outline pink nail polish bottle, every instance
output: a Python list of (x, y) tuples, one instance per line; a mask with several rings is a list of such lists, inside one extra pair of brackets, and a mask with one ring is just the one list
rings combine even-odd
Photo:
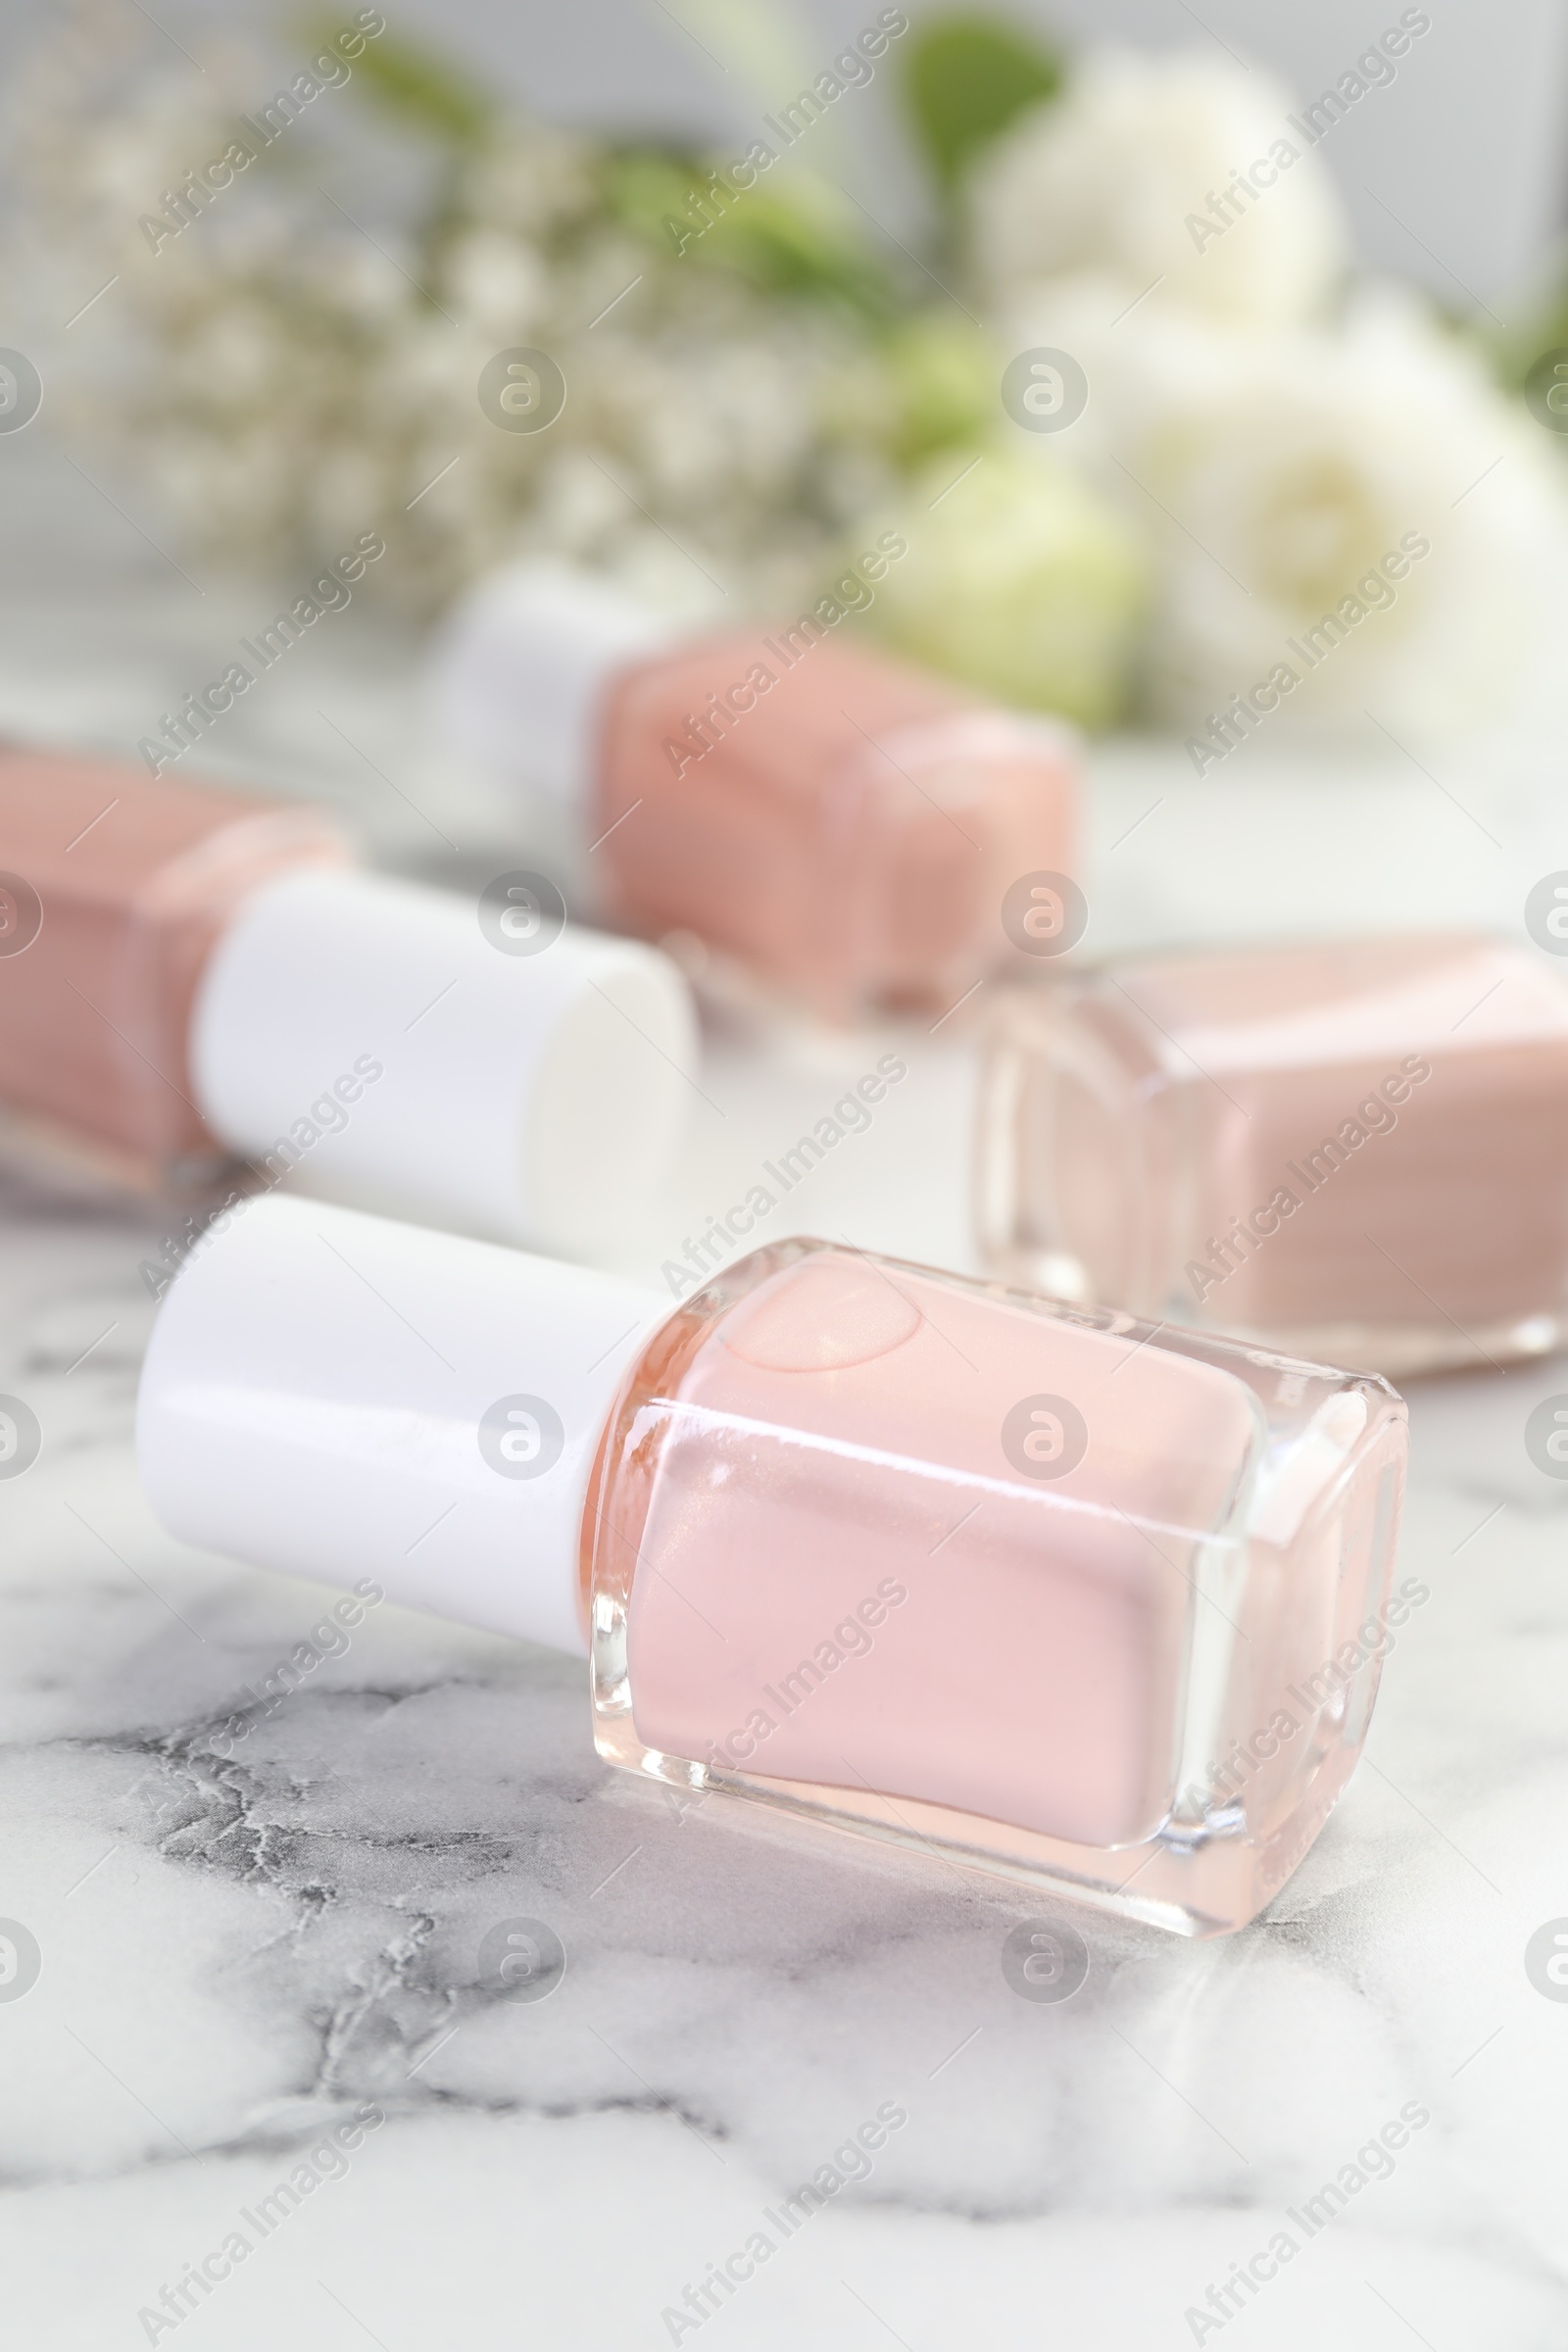
[(246, 1207), (189, 1261), (168, 1294), (147, 1356), (137, 1423), (140, 1469), (164, 1524), (190, 1543), (339, 1585), (369, 1576), (394, 1599), (590, 1656), (594, 1736), (604, 1757), (686, 1791), (728, 1791), (794, 1815), (1032, 1883), (1189, 1935), (1224, 1933), (1250, 1921), (1303, 1856), (1356, 1761), (1388, 1646), (1426, 1588), (1391, 1585), (1406, 1440), (1404, 1405), (1383, 1382), (812, 1242), (789, 1240), (757, 1251), (679, 1306), (608, 1277), (444, 1235), (275, 1199)]
[(1568, 1318), (1568, 991), (1539, 957), (1492, 939), (1449, 936), (1291, 946), (1148, 959), (1010, 993), (996, 1005), (982, 1098), (977, 1192), (983, 1251), (999, 1272), (1068, 1298), (1109, 1299), (1142, 1315), (1240, 1333), (1313, 1359), (1367, 1363), (1390, 1375), (1540, 1352), (1561, 1343)]
[(434, 725), (445, 743), (574, 820), (600, 904), (619, 923), (653, 938), (684, 934), (717, 956), (716, 977), (731, 963), (833, 1018), (882, 1004), (950, 1004), (993, 968), (1026, 960), (1004, 919), (1004, 900), (1023, 877), (1069, 875), (1076, 858), (1077, 752), (1069, 729), (1005, 713), (847, 638), (836, 623), (810, 613), (775, 630), (741, 629), (686, 640), (605, 583), (560, 566), (527, 563), (484, 582), (450, 622), (434, 671)]
[(658, 1173), (685, 1109), (696, 1041), (688, 992), (674, 965), (651, 948), (575, 928), (545, 876), (501, 875), (477, 901), (358, 871), (338, 830), (318, 811), (148, 775), (111, 762), (0, 748), (0, 1119), (8, 1146), (34, 1162), (155, 1194), (201, 1195), (222, 1181), (299, 1184), (408, 1214), (567, 1249), (594, 1241)]

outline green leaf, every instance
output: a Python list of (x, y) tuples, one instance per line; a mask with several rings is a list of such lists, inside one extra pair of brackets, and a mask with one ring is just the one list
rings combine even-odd
[[(486, 93), (460, 71), (421, 47), (385, 32), (368, 43), (353, 64), (354, 85), (386, 114), (453, 148), (477, 146), (491, 126), (497, 113)], [(321, 20), (315, 35), (324, 45), (337, 27)]]
[(1004, 21), (964, 14), (927, 20), (906, 60), (905, 87), (915, 125), (944, 192), (952, 194), (977, 154), (1026, 110), (1057, 95), (1062, 79), (1061, 59)]
[(869, 317), (892, 317), (901, 306), (890, 274), (854, 220), (803, 172), (791, 186), (753, 190), (718, 222), (702, 241), (713, 265), (733, 270), (764, 292), (835, 297)]
[(687, 268), (716, 268), (729, 270), (763, 292), (835, 299), (877, 321), (896, 316), (902, 305), (890, 271), (844, 205), (823, 183), (801, 172), (788, 183), (714, 194), (709, 166), (684, 150), (628, 147), (610, 152), (603, 172), (606, 200), (615, 217)]

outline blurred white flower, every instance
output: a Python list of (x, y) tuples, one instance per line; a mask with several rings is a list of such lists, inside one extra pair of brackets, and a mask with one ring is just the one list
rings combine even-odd
[(1428, 321), (1411, 300), (1369, 295), (1336, 336), (1307, 330), (1269, 338), (1226, 334), (1175, 337), (1153, 323), (1118, 344), (1107, 333), (1097, 364), (1117, 427), (1105, 470), (1159, 550), (1159, 589), (1148, 651), (1148, 691), (1154, 710), (1186, 726), (1198, 722), (1284, 663), (1298, 675), (1288, 708), (1301, 716), (1369, 709), (1392, 728), (1428, 734), (1476, 721), (1505, 694), (1532, 640), (1543, 566), (1564, 528), (1564, 493), (1527, 421), (1495, 392), (1473, 355)]
[(868, 615), (869, 625), (901, 652), (947, 671), (1010, 704), (1060, 711), (1089, 726), (1104, 726), (1123, 707), (1130, 659), (1148, 589), (1138, 537), (1112, 507), (1060, 460), (1040, 463), (997, 447), (964, 465), (960, 454), (950, 451), (930, 461), (902, 513), (866, 522), (857, 543), (867, 543), (881, 518), (904, 524), (907, 554), (889, 567)]
[(1046, 280), (1083, 270), (1102, 272), (1119, 291), (1118, 309), (1142, 296), (1239, 323), (1261, 326), (1307, 319), (1322, 307), (1346, 270), (1348, 254), (1341, 209), (1326, 168), (1286, 122), (1294, 101), (1267, 74), (1200, 56), (1091, 51), (1060, 98), (1029, 113), (984, 159), (971, 185), (971, 229), (976, 270), (992, 303), (1005, 312)]
[[(1145, 702), (1189, 729), (1287, 662), (1299, 671), (1290, 710), (1372, 710), (1395, 732), (1443, 728), (1494, 701), (1527, 643), (1542, 543), (1560, 537), (1562, 501), (1541, 439), (1413, 302), (1370, 298), (1334, 323), (1348, 251), (1333, 188), (1268, 75), (1192, 57), (1090, 54), (1059, 100), (1026, 117), (979, 163), (971, 186), (972, 264), (1001, 348), (949, 314), (902, 318), (893, 281), (853, 292), (863, 257), (814, 203), (784, 210), (782, 254), (821, 265), (784, 296), (710, 244), (682, 259), (659, 226), (687, 167), (568, 129), (494, 117), (442, 154), (438, 180), (395, 182), (403, 226), (376, 209), (372, 243), (317, 189), (355, 110), (320, 111), (155, 253), (136, 217), (221, 144), (271, 70), (229, 52), (196, 84), (122, 8), (94, 3), (12, 99), (19, 204), (4, 260), (49, 316), (111, 282), (50, 355), (53, 413), (121, 454), (178, 527), (261, 568), (322, 557), (367, 527), (390, 528), (377, 586), (431, 609), (479, 571), (520, 552), (564, 555), (693, 611), (797, 608), (829, 575), (855, 518), (884, 512), (910, 539), (871, 617), (908, 651), (1004, 697), (1110, 719), (1141, 633)], [(1035, 434), (997, 416), (998, 364), (1044, 347), (1069, 352), (1088, 377), (1088, 408), (1061, 433)], [(476, 396), (485, 366), (513, 345), (543, 348), (567, 379), (565, 408), (539, 433), (501, 430)]]
[(545, 315), (549, 289), (547, 271), (539, 255), (520, 240), (492, 227), (464, 236), (448, 262), (448, 280), (457, 313), (504, 342), (529, 342)]

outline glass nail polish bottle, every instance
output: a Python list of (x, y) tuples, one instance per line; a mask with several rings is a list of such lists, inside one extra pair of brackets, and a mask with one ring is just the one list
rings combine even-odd
[(0, 748), (0, 1120), (27, 1157), (154, 1194), (201, 1199), (227, 1181), (282, 1181), (499, 1235), (571, 1248), (600, 1234), (658, 1172), (684, 1110), (696, 1037), (686, 986), (673, 965), (654, 949), (568, 926), (560, 895), (543, 875), (504, 874), (475, 902), (356, 870), (338, 831), (314, 809), (186, 784), (104, 761)]
[(336, 1584), (371, 1576), (395, 1599), (590, 1655), (595, 1741), (607, 1759), (687, 1790), (725, 1790), (802, 1817), (1034, 1883), (1191, 1936), (1228, 1932), (1250, 1920), (1303, 1856), (1356, 1761), (1391, 1634), (1425, 1592), (1391, 1585), (1406, 1441), (1404, 1405), (1384, 1382), (816, 1243), (791, 1240), (759, 1250), (678, 1307), (608, 1277), (370, 1218), (272, 1199), (245, 1209), (181, 1273), (165, 1301), (142, 1379), (137, 1446), (148, 1494), (169, 1528), (191, 1543)]
[(1251, 1335), (1278, 1348), (1397, 1374), (1543, 1351), (1568, 1333), (1568, 992), (1539, 958), (1493, 939), (1446, 936), (1328, 943), (1167, 957), (1083, 974), (1007, 995), (994, 1009), (979, 1129), (978, 1205), (983, 1252), (999, 1272), (1068, 1298), (1109, 1299), (1143, 1315)]
[(884, 550), (865, 559), (868, 575), (789, 625), (673, 641), (667, 627), (603, 582), (553, 564), (518, 564), (480, 586), (449, 623), (433, 677), (434, 726), (448, 746), (575, 817), (600, 904), (620, 923), (653, 938), (684, 934), (718, 957), (832, 1018), (888, 1004), (947, 1004), (999, 965), (1025, 967), (1030, 949), (1004, 916), (1007, 893), (1025, 877), (1070, 875), (1076, 857), (1077, 753), (1069, 729), (1004, 712), (836, 633), (850, 604), (869, 601), (890, 558)]

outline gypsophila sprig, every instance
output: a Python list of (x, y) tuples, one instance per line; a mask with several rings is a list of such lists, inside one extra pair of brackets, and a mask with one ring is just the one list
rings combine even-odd
[[(75, 266), (86, 288), (116, 270), (119, 283), (74, 330), (58, 394), (68, 423), (118, 449), (186, 542), (271, 566), (317, 560), (368, 514), (399, 521), (405, 553), (385, 584), (427, 609), (494, 563), (525, 549), (584, 561), (670, 598), (765, 606), (798, 600), (831, 563), (849, 520), (890, 488), (898, 393), (880, 352), (886, 321), (910, 306), (876, 254), (810, 183), (769, 190), (746, 227), (697, 262), (675, 251), (657, 207), (635, 201), (649, 153), (526, 120), (492, 105), (384, 31), (356, 36), (356, 14), (277, 61), (226, 44), (200, 78), (122, 15), (85, 9), (45, 56), (12, 109), (24, 205), (12, 267), (44, 253), (53, 278)], [(545, 353), (564, 377), (566, 399), (546, 431), (500, 430), (476, 393), (486, 364), (517, 349)], [(389, 148), (418, 194), (391, 226), (357, 193), (356, 155)], [(204, 169), (240, 143), (256, 151), (214, 190)], [(314, 81), (323, 94), (289, 111), (277, 99)], [(663, 174), (691, 178), (697, 162), (664, 156)]]

